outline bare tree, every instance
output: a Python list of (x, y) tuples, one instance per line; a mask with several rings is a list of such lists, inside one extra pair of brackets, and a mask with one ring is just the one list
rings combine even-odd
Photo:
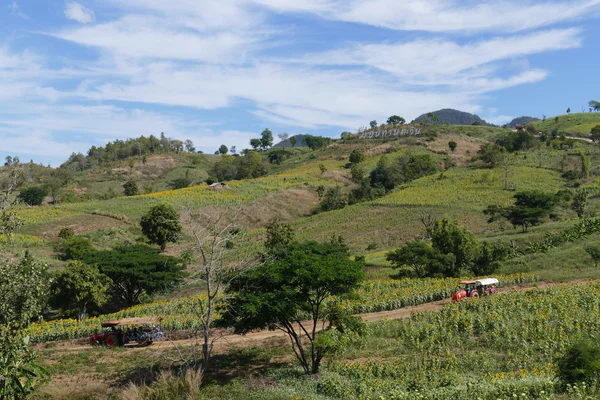
[(203, 374), (208, 369), (215, 342), (221, 338), (222, 332), (218, 334), (214, 327), (216, 309), (220, 302), (225, 301), (224, 290), (232, 273), (255, 266), (258, 262), (258, 255), (244, 254), (243, 247), (236, 247), (243, 238), (243, 231), (237, 224), (238, 218), (241, 212), (241, 207), (231, 208), (216, 208), (209, 211), (203, 210), (195, 210), (189, 205), (181, 212), (181, 221), (184, 228), (184, 233), (192, 239), (185, 252), (185, 256), (192, 279), (201, 284), (202, 300), (198, 301), (196, 308), (196, 316), (199, 322), (199, 327), (193, 335), (200, 349), (193, 349), (191, 357), (192, 362), (199, 364), (198, 373)]
[(430, 239), (432, 238), (431, 231), (435, 224), (436, 220), (435, 216), (431, 210), (423, 210), (419, 215), (419, 220), (425, 229), (425, 238)]
[(512, 188), (509, 182), (510, 171), (510, 167), (513, 163), (513, 161), (511, 155), (506, 151), (504, 151), (502, 155), (501, 162), (502, 167), (503, 165), (504, 173), (504, 190), (508, 190)]
[(19, 218), (14, 209), (14, 207), (19, 203), (18, 199), (15, 195), (16, 190), (24, 183), (24, 175), (17, 158), (17, 163), (13, 162), (8, 169), (8, 173), (0, 179), (0, 234), (5, 235), (10, 243), (12, 244), (12, 234), (23, 225), (23, 221)]
[(286, 141), (289, 137), (289, 134), (287, 133), (280, 133), (282, 134), (278, 134), (278, 136), (281, 142), (282, 142)]

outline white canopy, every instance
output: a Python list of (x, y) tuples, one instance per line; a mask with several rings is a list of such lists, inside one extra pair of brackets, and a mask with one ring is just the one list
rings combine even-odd
[(483, 286), (491, 285), (495, 285), (499, 283), (499, 281), (495, 278), (484, 278), (486, 279), (482, 279), (476, 280), (477, 283)]

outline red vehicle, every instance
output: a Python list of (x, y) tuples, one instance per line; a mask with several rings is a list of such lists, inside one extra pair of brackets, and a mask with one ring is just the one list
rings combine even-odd
[(455, 303), (465, 298), (471, 297), (471, 298), (490, 295), (496, 293), (496, 286), (500, 282), (494, 278), (485, 278), (487, 279), (472, 280), (468, 280), (462, 281), (459, 283), (465, 285), (464, 289), (457, 291), (452, 294), (452, 299)]
[(105, 329), (101, 332), (94, 334), (90, 334), (89, 339), (91, 345), (99, 345), (111, 347), (123, 346), (133, 342), (140, 346), (146, 346), (151, 344), (156, 340), (161, 339), (164, 335), (159, 326), (161, 318), (153, 317), (147, 318), (127, 318), (120, 320), (102, 322), (101, 326)]

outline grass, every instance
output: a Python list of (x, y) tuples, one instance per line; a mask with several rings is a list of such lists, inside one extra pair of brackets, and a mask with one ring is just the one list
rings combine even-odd
[(556, 122), (555, 118), (549, 118), (544, 121), (538, 121), (532, 124), (536, 130), (541, 131), (550, 132), (556, 128), (559, 132), (586, 136), (589, 135), (592, 128), (597, 125), (600, 125), (600, 113), (574, 113), (567, 115), (562, 115), (558, 116), (558, 122)]

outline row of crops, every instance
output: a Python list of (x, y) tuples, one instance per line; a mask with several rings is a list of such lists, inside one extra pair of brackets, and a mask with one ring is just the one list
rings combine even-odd
[[(87, 319), (83, 323), (73, 319), (67, 319), (41, 322), (33, 324), (29, 327), (29, 335), (34, 342), (81, 338), (101, 329), (101, 322), (128, 317), (159, 316), (163, 318), (162, 324), (164, 329), (169, 331), (199, 328), (199, 321), (195, 312), (200, 308), (198, 303), (204, 301), (204, 296), (197, 296), (167, 301), (157, 301), (152, 303), (135, 306), (116, 313)], [(433, 279), (424, 279), (381, 280), (364, 282), (358, 291), (360, 300), (346, 301), (342, 306), (354, 313), (376, 312), (396, 309), (408, 306), (449, 298), (452, 291), (458, 287), (459, 279)], [(506, 286), (523, 283), (533, 282), (537, 280), (537, 276), (530, 274), (517, 274), (497, 277)]]
[(374, 361), (338, 361), (329, 368), (332, 373), (322, 382), (321, 391), (336, 398), (391, 399), (551, 399), (559, 390), (556, 378), (557, 360), (574, 341), (581, 337), (597, 338), (600, 331), (600, 282), (585, 284), (568, 284), (542, 290), (524, 291), (508, 296), (494, 296), (481, 301), (468, 301), (446, 307), (441, 311), (412, 314), (411, 319), (379, 323), (371, 340), (380, 343), (386, 338), (394, 338), (387, 355)]

